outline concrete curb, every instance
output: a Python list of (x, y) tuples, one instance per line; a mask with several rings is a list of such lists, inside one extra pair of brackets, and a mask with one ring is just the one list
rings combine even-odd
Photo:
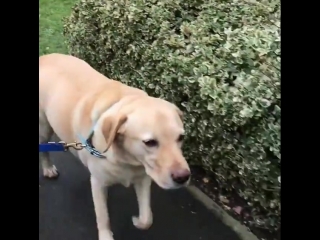
[(254, 234), (247, 230), (246, 226), (243, 225), (232, 217), (224, 210), (210, 198), (198, 188), (192, 185), (187, 187), (188, 191), (198, 200), (204, 204), (212, 213), (226, 225), (232, 229), (242, 240), (258, 240), (258, 239)]

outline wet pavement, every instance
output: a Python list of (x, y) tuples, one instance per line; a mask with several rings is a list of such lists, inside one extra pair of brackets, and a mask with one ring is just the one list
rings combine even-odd
[[(138, 207), (137, 202), (133, 188), (125, 188), (121, 186), (114, 186), (109, 189), (109, 194), (108, 203), (111, 222), (111, 226), (115, 240), (178, 240), (182, 239), (187, 240), (240, 240), (235, 233), (221, 222), (199, 202), (193, 198), (191, 194), (185, 189), (166, 191), (161, 189), (157, 186), (153, 185), (151, 200), (154, 220), (152, 227), (148, 230), (139, 230), (134, 227), (131, 220), (131, 216), (138, 214)], [(98, 240), (94, 209), (91, 194), (89, 176), (88, 170), (74, 157), (69, 153), (52, 153), (52, 159), (60, 173), (59, 179), (49, 180), (43, 178), (39, 166), (39, 240)]]

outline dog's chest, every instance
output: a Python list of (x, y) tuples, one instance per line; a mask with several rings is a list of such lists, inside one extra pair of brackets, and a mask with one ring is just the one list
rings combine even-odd
[(145, 170), (143, 166), (132, 166), (125, 164), (120, 163), (113, 161), (110, 159), (101, 159), (94, 157), (90, 155), (90, 157), (85, 157), (86, 161), (84, 162), (79, 155), (81, 160), (88, 168), (91, 174), (96, 178), (102, 183), (108, 186), (115, 184), (121, 184), (127, 187), (136, 180), (146, 175)]
[[(116, 164), (109, 164), (105, 162), (103, 163), (100, 162), (100, 166), (96, 165), (91, 168), (89, 166), (90, 172), (106, 184), (104, 185), (111, 185), (120, 183), (126, 187), (129, 187), (131, 183), (133, 183), (136, 179), (140, 178), (146, 174), (144, 168), (140, 167), (135, 167), (123, 166)], [(102, 161), (104, 160), (99, 160)]]

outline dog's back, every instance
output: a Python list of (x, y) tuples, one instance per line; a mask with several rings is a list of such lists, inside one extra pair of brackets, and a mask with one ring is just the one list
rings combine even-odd
[(74, 111), (79, 109), (79, 104), (83, 104), (82, 108), (83, 123), (88, 125), (92, 122), (90, 118), (92, 109), (99, 106), (99, 99), (103, 99), (105, 105), (105, 95), (110, 102), (115, 102), (125, 95), (136, 94), (140, 94), (147, 95), (142, 91), (125, 85), (117, 81), (109, 79), (95, 70), (88, 64), (82, 60), (72, 56), (61, 54), (50, 54), (39, 57), (39, 111), (44, 111), (48, 121), (58, 136), (66, 141), (73, 141), (74, 137), (72, 130), (72, 122), (75, 115)]
[(46, 108), (46, 105), (52, 101), (61, 102), (60, 106), (69, 102), (74, 105), (80, 100), (78, 99), (90, 92), (102, 91), (100, 90), (103, 89), (112, 88), (114, 91), (120, 87), (114, 87), (114, 85), (119, 85), (120, 83), (109, 79), (93, 69), (91, 66), (82, 60), (72, 56), (60, 54), (49, 54), (51, 55), (46, 55), (39, 58), (39, 87), (40, 103), (42, 107)]

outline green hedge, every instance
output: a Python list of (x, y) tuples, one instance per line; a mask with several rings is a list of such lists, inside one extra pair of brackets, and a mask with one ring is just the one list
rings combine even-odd
[(191, 163), (203, 165), (206, 169), (214, 172), (221, 184), (227, 189), (233, 188), (255, 208), (255, 224), (271, 230), (276, 229), (280, 226), (280, 165), (281, 161), (280, 140), (280, 110), (281, 106), (280, 87), (280, 1), (223, 0), (82, 0), (73, 9), (71, 16), (65, 19), (64, 31), (69, 47), (70, 53), (87, 61), (96, 69), (107, 76), (121, 81), (129, 85), (143, 89), (151, 95), (164, 98), (175, 103), (185, 112), (185, 122), (187, 133), (184, 150), (187, 158)]

